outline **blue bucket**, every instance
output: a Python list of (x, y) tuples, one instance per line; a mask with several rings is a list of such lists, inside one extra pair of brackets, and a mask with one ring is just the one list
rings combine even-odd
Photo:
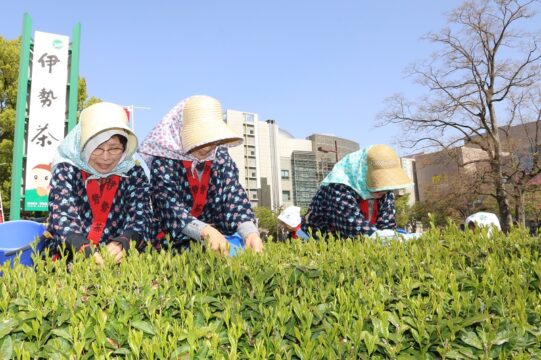
[(235, 234), (227, 236), (225, 236), (226, 239), (229, 243), (230, 247), (229, 256), (231, 257), (235, 256), (238, 252), (244, 250), (245, 247), (242, 239), (236, 232)]
[(45, 230), (45, 226), (37, 222), (26, 220), (15, 220), (2, 223), (0, 223), (0, 265), (10, 260), (10, 266), (13, 267), (13, 260), (20, 255), (20, 263), (27, 266), (33, 266), (32, 253), (32, 244), (36, 243), (36, 251), (38, 252), (42, 250), (44, 246), (44, 242), (38, 240)]

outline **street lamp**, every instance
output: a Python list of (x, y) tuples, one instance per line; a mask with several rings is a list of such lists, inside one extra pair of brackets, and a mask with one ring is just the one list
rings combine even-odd
[(339, 160), (339, 156), (337, 140), (334, 140), (334, 151), (333, 149), (325, 148), (321, 146), (318, 147), (317, 150), (322, 152), (325, 153), (334, 153), (335, 155), (336, 164)]

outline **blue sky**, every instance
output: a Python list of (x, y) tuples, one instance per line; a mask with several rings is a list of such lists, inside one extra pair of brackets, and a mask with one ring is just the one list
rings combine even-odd
[(260, 120), (275, 119), (281, 127), (301, 139), (313, 133), (327, 133), (353, 140), (363, 146), (375, 143), (392, 143), (399, 134), (399, 128), (374, 128), (375, 117), (383, 108), (385, 98), (399, 92), (412, 96), (419, 95), (422, 89), (415, 87), (412, 80), (404, 76), (403, 69), (411, 63), (428, 57), (433, 49), (432, 45), (420, 39), (423, 34), (441, 29), (446, 23), (444, 13), (459, 5), (460, 0), (296, 1), (287, 0), (257, 1), (190, 0), (186, 1), (54, 1), (5, 1), (0, 12), (0, 36), (12, 40), (21, 34), (23, 13), (28, 12), (32, 18), (33, 30), (69, 35), (76, 24), (81, 23), (81, 46), (80, 75), (87, 79), (88, 94), (121, 104), (150, 107), (150, 110), (136, 110), (136, 132), (143, 138), (169, 109), (182, 99), (193, 94), (205, 94), (217, 97), (225, 108), (259, 113)]

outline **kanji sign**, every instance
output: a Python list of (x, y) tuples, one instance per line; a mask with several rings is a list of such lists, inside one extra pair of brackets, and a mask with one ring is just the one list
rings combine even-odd
[(51, 163), (57, 146), (64, 137), (64, 132), (66, 117), (66, 102), (68, 78), (68, 67), (69, 37), (60, 35), (35, 31), (32, 67), (31, 65), (32, 77), (29, 105), (29, 112), (28, 129), (26, 141), (27, 147), (25, 186), (25, 210), (47, 210), (49, 183), (51, 176)]

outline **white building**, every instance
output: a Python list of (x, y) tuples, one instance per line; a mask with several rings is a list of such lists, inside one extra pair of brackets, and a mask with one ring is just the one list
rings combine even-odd
[(312, 151), (312, 144), (311, 140), (297, 139), (285, 131), (280, 129), (274, 120), (259, 121), (258, 114), (228, 109), (224, 115), (224, 119), (233, 130), (244, 138), (244, 144), (230, 149), (230, 153), (239, 168), (239, 176), (241, 184), (245, 187), (253, 206), (266, 206), (272, 209), (277, 209), (283, 206), (293, 205), (293, 188), (291, 160), (293, 151)]

